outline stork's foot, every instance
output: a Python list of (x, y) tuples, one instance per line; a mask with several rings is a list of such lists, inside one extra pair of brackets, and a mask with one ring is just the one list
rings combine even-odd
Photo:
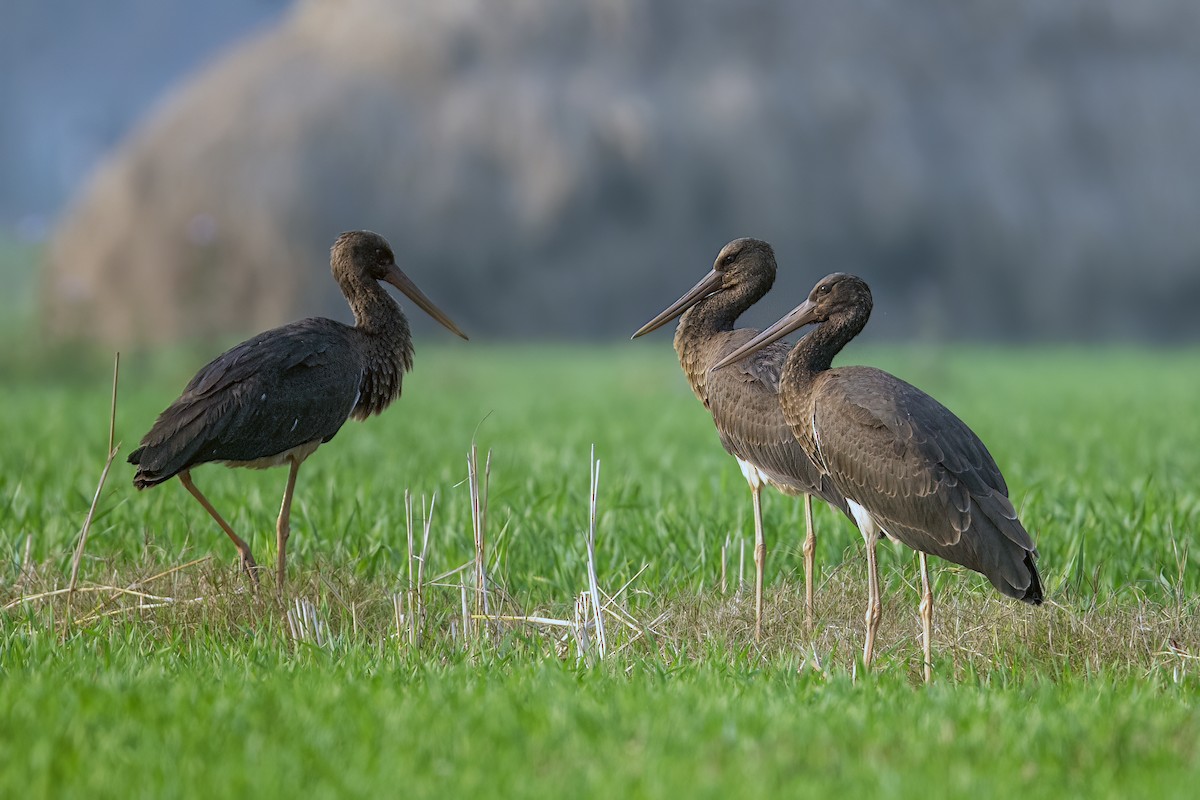
[(259, 568), (249, 549), (239, 551), (239, 558), (241, 570), (251, 581), (255, 592), (259, 587), (260, 583), (259, 572)]

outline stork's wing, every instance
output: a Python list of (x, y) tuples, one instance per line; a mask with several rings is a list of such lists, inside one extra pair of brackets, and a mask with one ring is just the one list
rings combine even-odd
[[(780, 373), (789, 349), (788, 343), (780, 342), (762, 349), (751, 356), (722, 369), (708, 372), (706, 381), (708, 404), (723, 445), (728, 452), (760, 469), (781, 489), (812, 494), (845, 511), (845, 503), (834, 488), (831, 480), (818, 469), (791, 432), (779, 403), (778, 388)], [(757, 334), (753, 329), (739, 329), (728, 334), (720, 349), (720, 358), (740, 346)]]
[(914, 547), (941, 555), (947, 546), (957, 546), (961, 538), (983, 515), (999, 533), (1026, 551), (1033, 551), (1032, 541), (1017, 519), (1002, 474), (985, 446), (966, 424), (929, 395), (888, 373), (867, 367), (849, 367), (824, 372), (815, 386), (814, 426), (820, 457), (842, 491), (873, 514), (885, 530)]
[(129, 459), (140, 466), (135, 481), (148, 485), (160, 482), (193, 465), (213, 461), (249, 461), (278, 454), (307, 443), (328, 441), (348, 418), (358, 397), (362, 373), (361, 359), (346, 332), (350, 329), (330, 320), (308, 319), (266, 332), (232, 348), (201, 369), (178, 398), (161, 415)]

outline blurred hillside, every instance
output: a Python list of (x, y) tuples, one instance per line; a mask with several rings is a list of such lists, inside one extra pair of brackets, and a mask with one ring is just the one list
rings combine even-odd
[(260, 328), (310, 313), (347, 314), (326, 267), (328, 247), (340, 230), (366, 227), (387, 235), (408, 273), (472, 335), (626, 335), (695, 282), (727, 239), (750, 234), (775, 243), (781, 278), (752, 320), (763, 324), (798, 302), (816, 279), (835, 269), (860, 272), (876, 291), (875, 336), (1196, 339), (1200, 334), (1200, 135), (1200, 6), (1187, 0), (853, 2), (559, 0), (304, 0), (275, 27), (249, 40), (181, 85), (91, 177), (54, 234), (42, 296), (47, 324), (55, 333), (125, 342)]

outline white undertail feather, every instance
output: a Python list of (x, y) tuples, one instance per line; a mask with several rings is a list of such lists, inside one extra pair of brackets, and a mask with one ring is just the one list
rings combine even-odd
[(863, 535), (865, 539), (869, 536), (873, 536), (877, 539), (881, 533), (886, 533), (886, 531), (866, 508), (859, 504), (849, 498), (845, 498), (848, 506), (860, 531)]
[(744, 476), (750, 486), (754, 490), (760, 489), (765, 485), (769, 483), (769, 479), (767, 475), (751, 463), (735, 457)]
[(854, 501), (847, 498), (847, 502), (849, 509), (855, 520), (857, 525), (861, 531), (867, 531), (869, 527), (874, 525), (874, 521), (869, 512), (861, 505)]

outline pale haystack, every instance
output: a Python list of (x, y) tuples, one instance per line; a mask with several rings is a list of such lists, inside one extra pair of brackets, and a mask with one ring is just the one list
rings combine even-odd
[(1141, 326), (1129, 308), (1154, 307), (1149, 333), (1198, 316), (1178, 312), (1200, 280), (1200, 160), (1191, 155), (1200, 127), (1193, 77), (1200, 61), (1189, 39), (1200, 14), (1187, 0), (1154, 0), (1149, 11), (1117, 1), (1078, 4), (922, 2), (902, 4), (593, 0), (306, 0), (275, 30), (244, 44), (180, 89), (97, 171), (58, 229), (50, 253), (44, 296), (47, 324), (54, 333), (124, 342), (257, 329), (310, 313), (346, 314), (327, 270), (327, 247), (342, 229), (375, 228), (394, 243), (400, 263), (473, 334), (629, 333), (704, 269), (723, 242), (745, 234), (771, 240), (783, 269), (760, 320), (791, 306), (815, 278), (834, 269), (857, 270), (870, 280), (882, 309), (877, 331), (1078, 335)]

